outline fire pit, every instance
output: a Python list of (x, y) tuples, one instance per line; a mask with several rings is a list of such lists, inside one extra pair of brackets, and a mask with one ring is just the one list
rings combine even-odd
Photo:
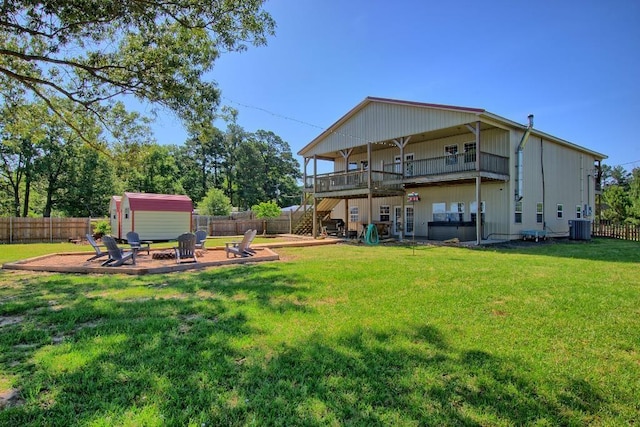
[(165, 251), (161, 252), (154, 252), (152, 255), (152, 259), (162, 260), (163, 259), (175, 259), (175, 251)]

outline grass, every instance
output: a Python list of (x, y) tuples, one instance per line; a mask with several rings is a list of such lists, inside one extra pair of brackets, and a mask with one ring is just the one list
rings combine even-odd
[[(17, 401), (0, 412), (0, 425), (209, 425), (627, 425), (640, 423), (640, 302), (639, 247), (637, 243), (598, 239), (588, 243), (573, 242), (475, 250), (452, 247), (401, 247), (333, 246), (279, 249), (283, 262), (212, 269), (208, 271), (138, 277), (0, 273), (0, 390), (19, 389)], [(2, 245), (0, 259), (11, 259), (18, 250)]]

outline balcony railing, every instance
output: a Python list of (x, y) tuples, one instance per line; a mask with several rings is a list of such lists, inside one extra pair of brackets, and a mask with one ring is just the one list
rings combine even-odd
[[(315, 192), (323, 192), (347, 190), (364, 189), (368, 188), (368, 170), (356, 170), (358, 171), (340, 172), (336, 172), (327, 174), (317, 175)], [(401, 189), (401, 174), (392, 172), (372, 171), (372, 184), (375, 188), (383, 186), (389, 189)], [(305, 188), (313, 188), (313, 177), (307, 177)]]
[[(476, 170), (476, 154), (474, 151), (455, 155), (449, 155), (432, 158), (409, 161), (405, 161), (405, 178), (439, 175), (472, 171)], [(481, 171), (507, 175), (509, 170), (509, 159), (506, 157), (480, 152), (480, 167)], [(390, 170), (399, 171), (400, 165), (396, 163), (384, 165), (385, 170)]]
[[(475, 163), (476, 157), (475, 151), (461, 154), (443, 156), (434, 158), (406, 161), (404, 179), (400, 171), (401, 167), (399, 163), (383, 164), (383, 171), (372, 171), (372, 183), (374, 187), (392, 189), (400, 189), (403, 182), (409, 181), (413, 178), (431, 176), (444, 175), (474, 171), (476, 167)], [(346, 190), (367, 189), (368, 170), (358, 170), (357, 171), (339, 172), (317, 175), (315, 192), (326, 192)], [(488, 153), (480, 152), (480, 165), (481, 171), (509, 176), (509, 158)], [(314, 188), (313, 176), (308, 176), (305, 183), (305, 188), (310, 189)]]

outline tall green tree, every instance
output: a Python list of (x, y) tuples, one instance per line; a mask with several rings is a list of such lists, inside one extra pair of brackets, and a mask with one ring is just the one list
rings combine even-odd
[(622, 222), (626, 220), (628, 216), (628, 211), (631, 205), (628, 192), (620, 185), (609, 185), (603, 192), (603, 200), (607, 207), (603, 212), (603, 218), (615, 222)]
[(629, 185), (629, 196), (631, 205), (629, 209), (629, 215), (626, 221), (637, 225), (640, 224), (640, 168), (637, 167), (632, 170), (630, 174)]
[(57, 206), (66, 216), (77, 217), (98, 217), (107, 215), (111, 196), (123, 193), (116, 189), (116, 179), (113, 161), (104, 154), (84, 144), (77, 150), (74, 160), (69, 167), (68, 174), (68, 185), (60, 196)]
[[(238, 150), (240, 146), (246, 138), (246, 132), (238, 123), (238, 111), (225, 105), (222, 110), (223, 114), (222, 117), (227, 124), (227, 128), (224, 135), (223, 144), (223, 160), (221, 165), (224, 175), (224, 179), (223, 188), (230, 199), (233, 206), (240, 206), (236, 197), (237, 184), (236, 179), (238, 168), (237, 162)], [(251, 206), (250, 204), (245, 207)]]
[(224, 134), (210, 123), (205, 125), (193, 125), (189, 127), (190, 138), (176, 152), (176, 156), (179, 160), (177, 163), (179, 168), (182, 185), (186, 192), (192, 199), (197, 201), (203, 199), (210, 188), (218, 187), (221, 182), (221, 168), (223, 153)]
[(128, 191), (151, 193), (172, 194), (182, 194), (184, 190), (178, 178), (179, 172), (172, 151), (173, 147), (163, 146), (156, 144), (145, 146), (141, 161), (140, 168), (134, 176), (128, 182)]
[(43, 136), (43, 129), (41, 124), (44, 113), (38, 105), (27, 103), (25, 99), (19, 96), (1, 105), (0, 112), (0, 185), (5, 193), (12, 199), (10, 212), (15, 216), (20, 216), (22, 211), (22, 216), (29, 216), (30, 195), (35, 175), (34, 166), (35, 159), (40, 155), (37, 143)]
[[(16, 0), (3, 2), (0, 8), (0, 77), (6, 82), (14, 82), (44, 102), (84, 139), (84, 129), (76, 126), (66, 105), (56, 102), (55, 97), (62, 97), (101, 117), (109, 110), (114, 99), (122, 95), (132, 95), (138, 99), (168, 108), (185, 120), (213, 121), (218, 95), (214, 82), (205, 80), (205, 74), (211, 70), (222, 52), (244, 51), (250, 45), (263, 45), (274, 32), (275, 22), (262, 8), (264, 0), (240, 0), (206, 1), (178, 0), (169, 2), (158, 0), (115, 0), (87, 1), (69, 0), (49, 1)], [(85, 142), (93, 143), (89, 137)]]
[(288, 204), (293, 200), (298, 200), (298, 190), (297, 181), (301, 176), (299, 163), (293, 157), (289, 144), (271, 131), (260, 130), (248, 135), (246, 141), (239, 147), (237, 159), (238, 170), (244, 171), (251, 170), (250, 174), (239, 174), (236, 179), (238, 186), (238, 193), (241, 206), (249, 207), (261, 202), (274, 201), (281, 206)]

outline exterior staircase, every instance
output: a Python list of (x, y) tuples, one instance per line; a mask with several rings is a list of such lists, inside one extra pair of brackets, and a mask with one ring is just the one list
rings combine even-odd
[[(292, 230), (293, 234), (302, 235), (308, 235), (312, 234), (313, 228), (313, 208), (309, 208), (301, 217), (293, 227)], [(324, 198), (318, 204), (317, 209), (317, 223), (321, 224), (322, 220), (326, 219), (330, 214), (333, 209), (340, 201), (340, 199), (334, 199)]]

